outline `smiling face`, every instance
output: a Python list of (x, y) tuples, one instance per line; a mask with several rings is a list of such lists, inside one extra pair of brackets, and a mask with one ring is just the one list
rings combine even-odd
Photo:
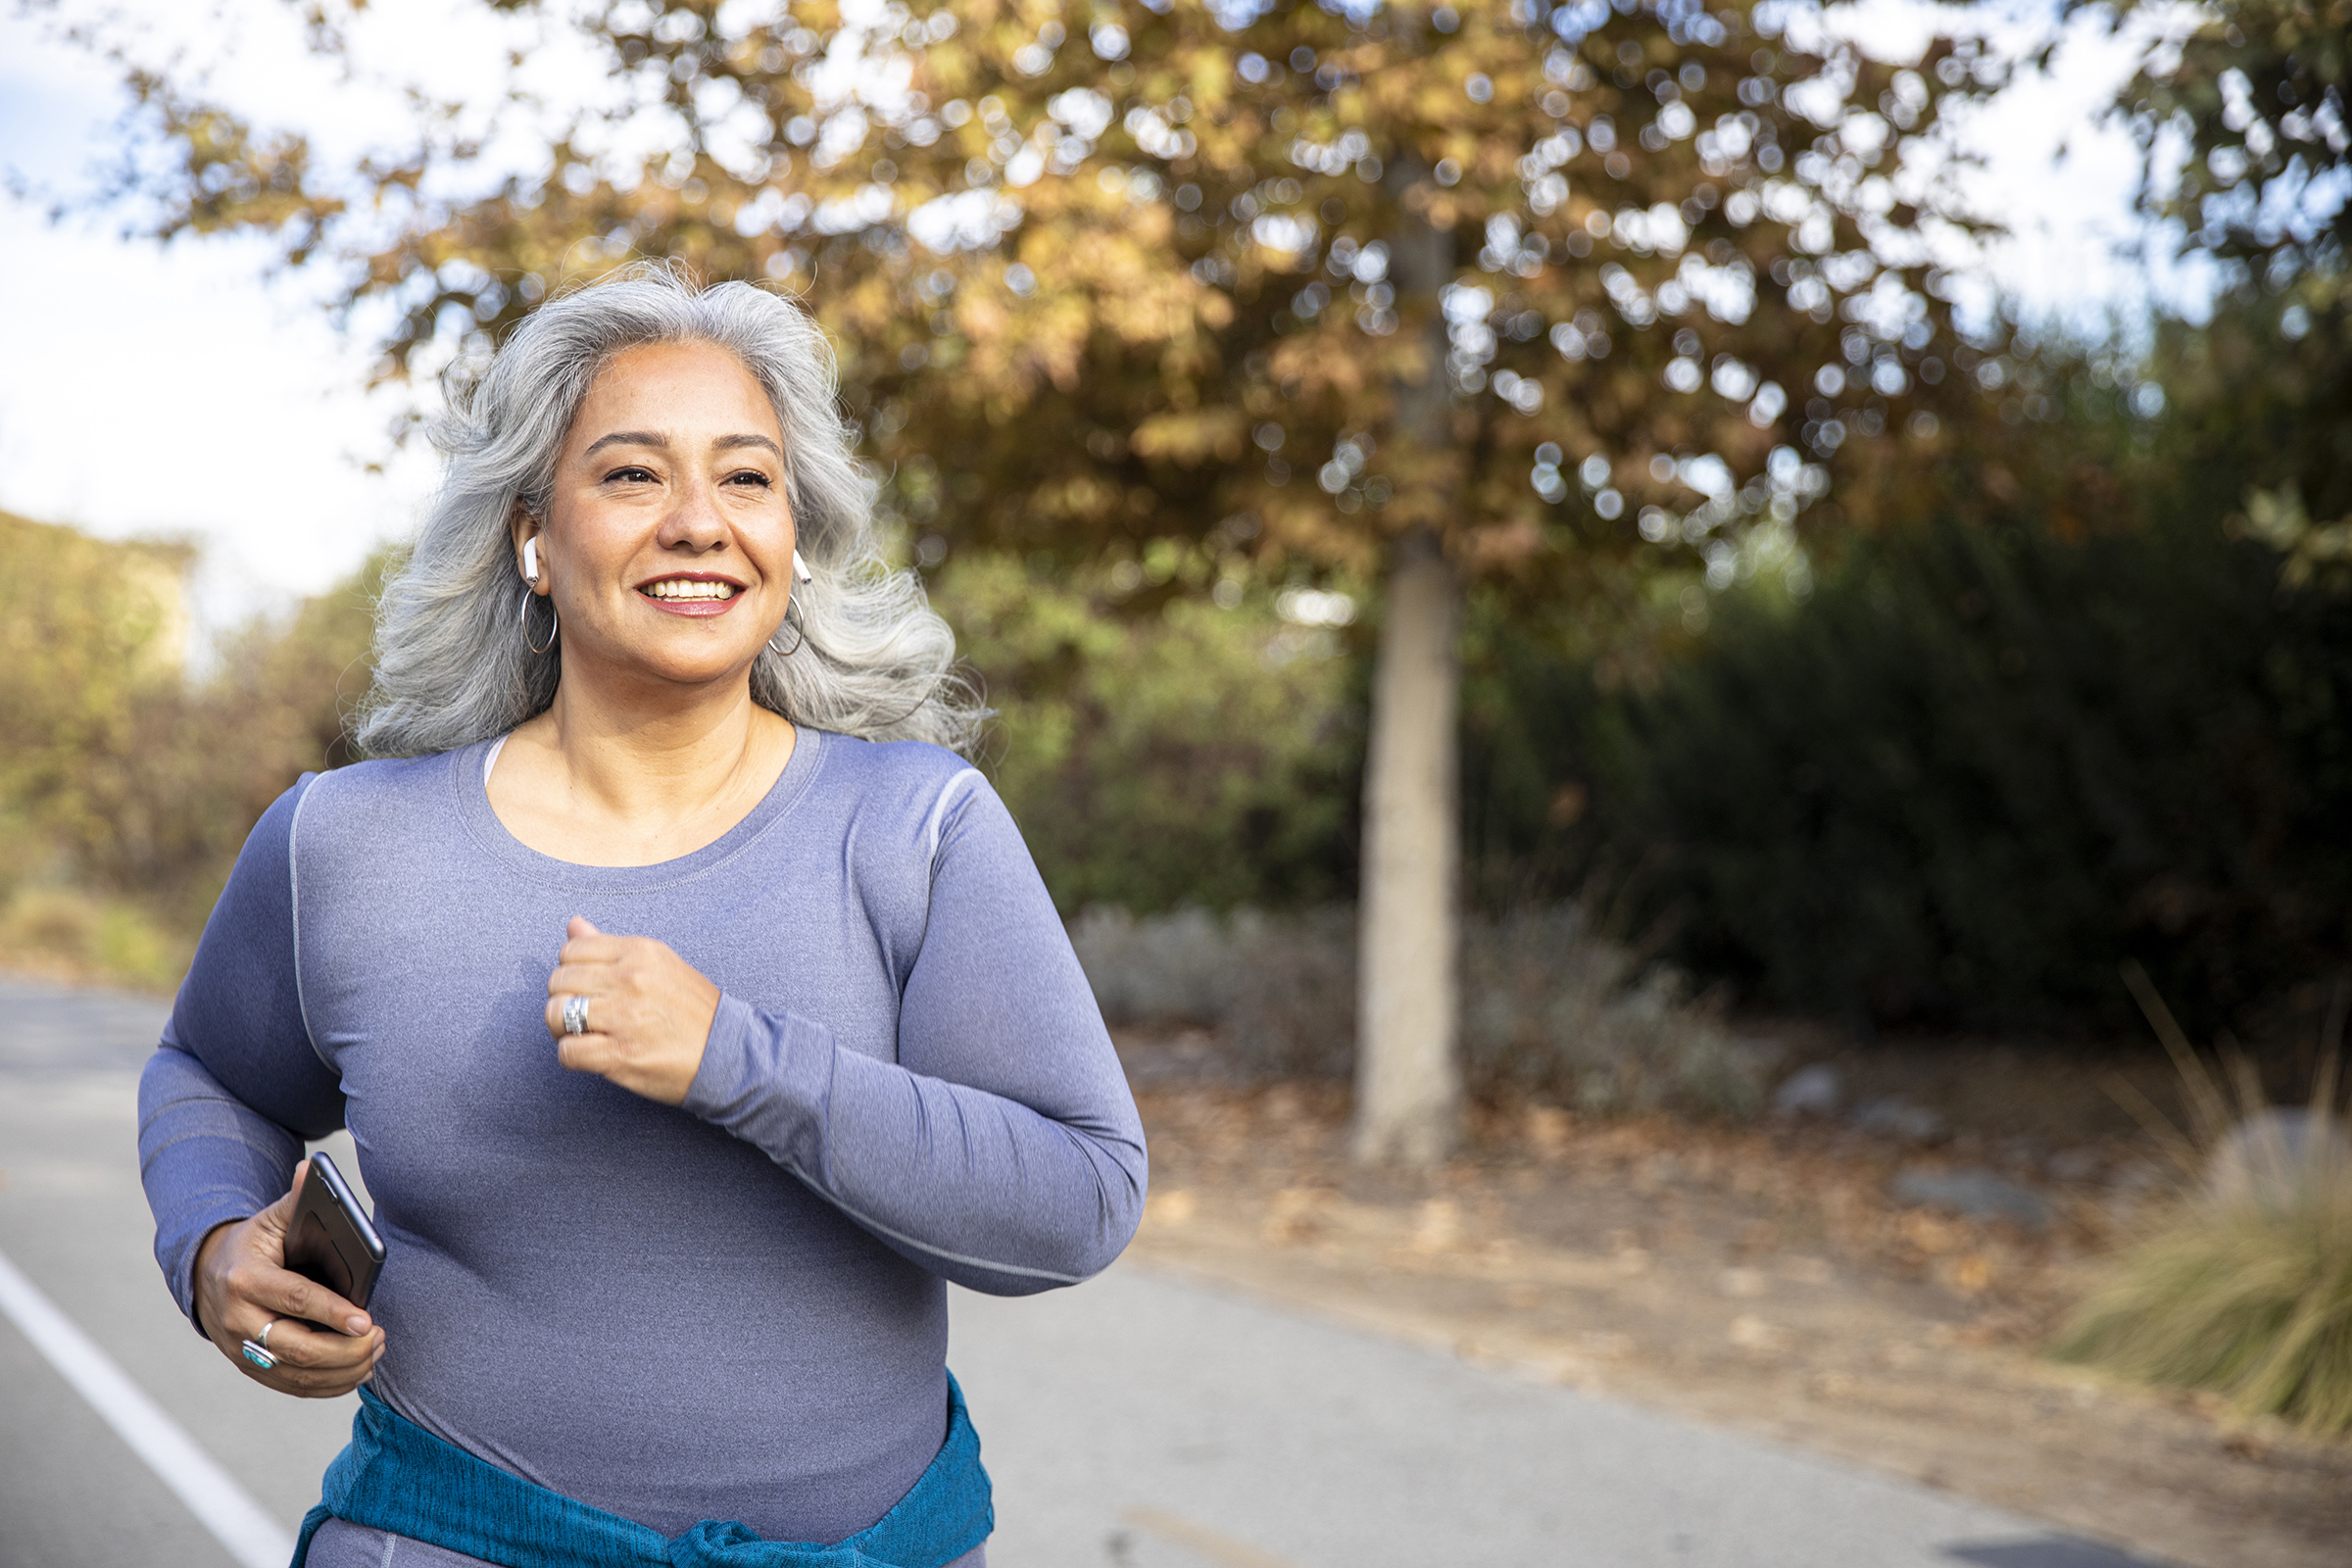
[(614, 357), (597, 376), (565, 436), (545, 517), (515, 519), (514, 546), (538, 536), (539, 592), (550, 596), (561, 615), (564, 680), (623, 679), (698, 686), (742, 677), (783, 618), (791, 590), (795, 533), (786, 494), (783, 432), (760, 384), (732, 353), (709, 343), (666, 343), (636, 347)]

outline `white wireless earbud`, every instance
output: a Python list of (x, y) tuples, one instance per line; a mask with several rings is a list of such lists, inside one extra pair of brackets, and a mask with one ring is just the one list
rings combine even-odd
[(536, 535), (524, 541), (521, 552), (522, 565), (522, 575), (527, 583), (535, 588), (539, 575)]
[(812, 575), (797, 548), (792, 553), (793, 566), (797, 579), (805, 584), (812, 580)]

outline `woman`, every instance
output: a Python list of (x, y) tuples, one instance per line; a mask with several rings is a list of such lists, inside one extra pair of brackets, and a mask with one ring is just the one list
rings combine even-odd
[[(809, 1561), (745, 1542), (839, 1543), (901, 1568), (981, 1563), (987, 1485), (946, 1369), (946, 1280), (1007, 1296), (1077, 1282), (1109, 1264), (1133, 1233), (1146, 1186), (1136, 1112), (1091, 995), (1009, 814), (958, 755), (981, 715), (950, 673), (952, 639), (910, 576), (884, 568), (820, 336), (794, 306), (743, 284), (699, 290), (673, 272), (644, 269), (548, 303), (452, 402), (446, 486), (379, 614), (375, 686), (359, 737), (379, 760), (299, 781), (259, 822), (215, 911), (142, 1088), (141, 1149), (163, 1268), (184, 1311), (249, 1376), (283, 1393), (327, 1397), (369, 1383), (358, 1431), (305, 1532), (309, 1568), (529, 1561), (612, 1560)], [(389, 1253), (366, 1313), (281, 1266), (302, 1143), (346, 1124), (352, 1132)]]

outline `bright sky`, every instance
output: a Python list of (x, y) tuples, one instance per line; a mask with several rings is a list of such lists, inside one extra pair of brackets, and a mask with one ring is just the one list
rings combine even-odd
[[(265, 278), (266, 252), (253, 244), (185, 239), (168, 248), (121, 239), (118, 220), (74, 218), (53, 225), (39, 206), (0, 199), (0, 295), (11, 303), (0, 332), (0, 508), (116, 537), (144, 533), (192, 534), (206, 549), (197, 592), (202, 618), (219, 626), (325, 587), (357, 565), (372, 546), (411, 527), (434, 481), (429, 453), (395, 451), (385, 432), (406, 395), (364, 390), (369, 356), (365, 333), (340, 337), (318, 307), (315, 281)], [(2018, 87), (1981, 126), (1984, 198), (2014, 229), (1992, 258), (1993, 275), (2034, 309), (2086, 318), (2142, 308), (2151, 284), (2112, 252), (2132, 227), (2129, 206), (2134, 152), (2119, 130), (2094, 124), (2095, 109), (2131, 69), (2131, 48), (2082, 28), (2047, 78)], [(302, 56), (291, 20), (295, 8), (272, 0), (229, 0), (215, 12), (172, 0), (119, 3), (152, 44), (190, 43), (224, 60), (220, 84), (232, 100), (267, 105), (267, 119), (311, 129), (326, 147), (360, 145), (394, 113), (383, 96), (338, 84)], [(0, 167), (54, 189), (81, 187), (104, 152), (120, 103), (112, 73), (13, 6), (0, 13)], [(398, 27), (377, 29), (393, 71), (415, 70), (445, 90), (462, 89), (466, 28), (427, 22), (419, 12), (463, 11), (465, 0), (405, 0)], [(1900, 39), (1922, 12), (1912, 0), (1874, 0), (1870, 36)], [(496, 45), (485, 33), (470, 58), (488, 66)]]

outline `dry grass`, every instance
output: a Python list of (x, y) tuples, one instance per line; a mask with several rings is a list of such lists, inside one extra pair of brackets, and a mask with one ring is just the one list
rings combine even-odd
[(193, 941), (160, 923), (146, 907), (126, 899), (107, 898), (69, 887), (22, 887), (0, 902), (0, 967), (74, 982), (107, 984), (163, 994), (175, 988), (193, 954)]
[(2337, 1179), (2308, 1185), (2288, 1203), (2219, 1203), (2199, 1198), (2181, 1200), (2147, 1236), (2118, 1254), (2106, 1283), (2079, 1308), (2056, 1344), (2064, 1358), (2097, 1363), (2151, 1384), (2221, 1392), (2245, 1414), (2274, 1414), (2326, 1437), (2352, 1434), (2352, 1180)]
[(2153, 1118), (2150, 1125), (2182, 1169), (2181, 1188), (2114, 1257), (2101, 1283), (2072, 1315), (2053, 1347), (2062, 1358), (2097, 1363), (2151, 1384), (2221, 1393), (2245, 1415), (2275, 1415), (2323, 1436), (2352, 1435), (2352, 1161), (2344, 1156), (2334, 1087), (2344, 1008), (2340, 988), (2298, 1150), (2289, 1146), (2246, 1062), (2230, 1062), (2226, 1083), (2196, 1056), (2161, 1000), (2135, 970), (2126, 974), (2180, 1069), (2192, 1124), (2186, 1131)]

